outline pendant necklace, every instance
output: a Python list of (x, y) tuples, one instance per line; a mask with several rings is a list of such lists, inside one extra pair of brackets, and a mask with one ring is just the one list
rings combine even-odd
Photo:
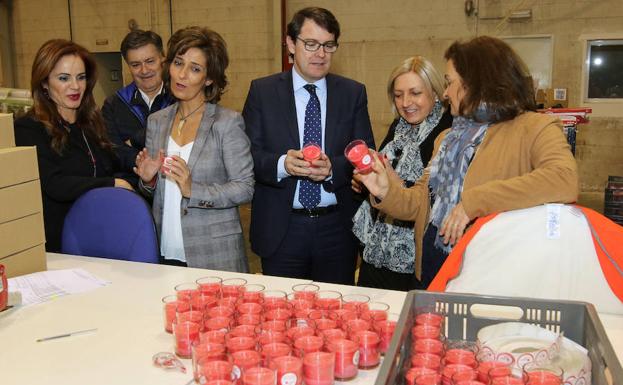
[(182, 116), (181, 111), (181, 109), (178, 109), (178, 112), (180, 112), (180, 120), (177, 126), (177, 134), (179, 138), (181, 135), (181, 131), (187, 119), (202, 107), (205, 103), (201, 103), (201, 104), (185, 116)]

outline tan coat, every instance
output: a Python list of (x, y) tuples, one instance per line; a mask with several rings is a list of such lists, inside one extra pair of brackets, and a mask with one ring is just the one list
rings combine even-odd
[[(578, 196), (578, 179), (576, 162), (571, 153), (562, 131), (561, 123), (557, 118), (532, 112), (526, 112), (512, 120), (490, 126), (467, 171), (464, 181), (461, 199), (467, 215), (472, 219), (493, 213), (525, 208), (551, 202), (568, 203), (576, 201)], [(429, 168), (415, 185), (407, 189), (396, 183), (391, 183), (386, 197), (379, 203), (372, 201), (375, 207), (398, 219), (415, 221), (416, 263), (416, 276), (421, 279), (422, 242), (425, 231), (430, 219)], [(436, 140), (434, 154), (436, 154), (447, 131), (443, 131)]]

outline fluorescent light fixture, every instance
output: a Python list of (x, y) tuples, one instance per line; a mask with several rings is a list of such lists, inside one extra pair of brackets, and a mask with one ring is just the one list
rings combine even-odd
[(532, 13), (531, 9), (524, 9), (526, 10), (521, 10), (513, 11), (510, 16), (510, 19), (528, 19), (532, 17)]

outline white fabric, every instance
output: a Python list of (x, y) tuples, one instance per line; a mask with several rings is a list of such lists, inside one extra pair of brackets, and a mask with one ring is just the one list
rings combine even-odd
[(581, 211), (573, 206), (560, 205), (559, 237), (551, 221), (548, 229), (548, 214), (557, 211), (551, 204), (531, 208), (502, 213), (484, 225), (474, 237), (466, 249), (460, 274), (447, 284), (447, 292), (466, 292), (487, 295), (515, 296), (558, 300), (556, 299), (583, 301), (593, 303), (599, 312), (623, 315), (623, 304), (612, 292), (602, 272), (592, 239), (588, 223)]
[(158, 95), (160, 95), (164, 86), (164, 83), (162, 83), (158, 91), (154, 96), (155, 97), (151, 98), (143, 91), (139, 88), (137, 87), (143, 100), (150, 110), (155, 99)]
[[(172, 178), (165, 177), (165, 186), (161, 240), (161, 253), (167, 259), (173, 259), (186, 262), (181, 222), (181, 213), (180, 215), (182, 195), (178, 185)], [(181, 147), (169, 136), (167, 151), (179, 151), (181, 158), (188, 162), (194, 142), (188, 143)]]

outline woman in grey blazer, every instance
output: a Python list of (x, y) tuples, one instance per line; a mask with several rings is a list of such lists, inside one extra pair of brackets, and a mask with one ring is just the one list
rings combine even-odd
[(137, 155), (135, 172), (140, 176), (140, 190), (153, 198), (153, 213), (160, 239), (161, 252), (164, 263), (220, 270), (248, 272), (248, 263), (244, 251), (244, 244), (238, 209), (239, 205), (251, 200), (254, 188), (253, 167), (249, 141), (244, 131), (244, 122), (240, 114), (217, 105), (227, 83), (225, 74), (228, 58), (224, 40), (219, 34), (206, 28), (188, 27), (177, 31), (169, 40), (164, 72), (165, 83), (178, 102), (149, 116), (145, 149)]

